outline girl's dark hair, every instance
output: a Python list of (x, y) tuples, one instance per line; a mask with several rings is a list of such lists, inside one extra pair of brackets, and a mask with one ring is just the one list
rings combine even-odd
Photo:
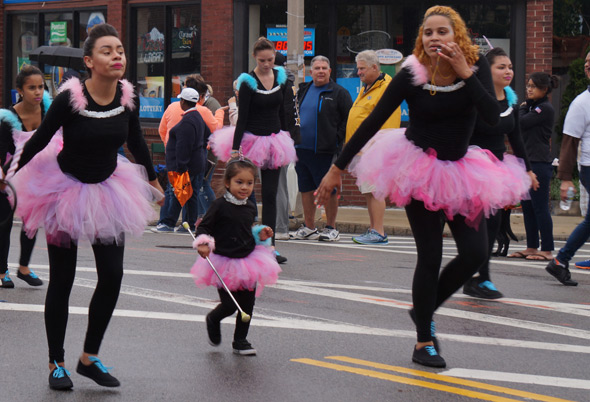
[(559, 84), (559, 80), (557, 76), (548, 74), (543, 72), (534, 72), (528, 77), (533, 83), (536, 87), (542, 90), (546, 90), (547, 95), (551, 93), (552, 89), (557, 88)]
[(490, 66), (494, 64), (496, 58), (506, 56), (504, 57), (509, 57), (508, 54), (501, 48), (497, 47), (488, 51), (485, 56)]
[(230, 181), (232, 177), (236, 176), (239, 172), (245, 169), (249, 169), (252, 173), (255, 178), (256, 178), (258, 170), (256, 166), (248, 159), (235, 159), (229, 161), (226, 165), (224, 176), (224, 185)]
[[(100, 38), (106, 36), (113, 36), (119, 38), (119, 35), (116, 29), (111, 25), (106, 23), (102, 23), (94, 26), (90, 31), (88, 37), (85, 41), (83, 47), (83, 56), (91, 56), (96, 42)], [(87, 67), (86, 69), (89, 76), (91, 76), (91, 72)]]
[(258, 51), (269, 50), (275, 51), (275, 47), (273, 43), (265, 37), (263, 36), (258, 38), (258, 40), (254, 43), (253, 48), (253, 54), (256, 55)]
[(29, 76), (36, 75), (41, 75), (43, 78), (43, 74), (40, 69), (34, 66), (30, 65), (24, 65), (16, 77), (16, 88), (21, 89), (23, 89), (26, 80)]

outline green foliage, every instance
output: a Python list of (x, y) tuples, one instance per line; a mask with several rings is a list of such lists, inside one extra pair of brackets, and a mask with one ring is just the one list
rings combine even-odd
[(578, 35), (582, 33), (580, 19), (583, 8), (583, 0), (554, 0), (553, 8), (554, 12), (553, 19), (553, 35), (561, 37)]
[(570, 78), (570, 82), (563, 93), (561, 104), (560, 115), (555, 128), (558, 137), (561, 138), (563, 130), (563, 124), (570, 104), (577, 96), (585, 90), (590, 82), (584, 72), (584, 59), (578, 58), (573, 61), (570, 65), (568, 72)]

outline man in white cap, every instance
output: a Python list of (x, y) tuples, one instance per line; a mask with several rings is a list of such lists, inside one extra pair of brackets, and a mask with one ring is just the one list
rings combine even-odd
[[(166, 167), (168, 171), (176, 172), (180, 175), (188, 171), (194, 195), (187, 201), (187, 206), (183, 210), (183, 221), (188, 222), (191, 231), (194, 231), (197, 218), (198, 191), (201, 186), (206, 165), (206, 144), (211, 133), (196, 107), (199, 100), (199, 94), (194, 88), (184, 88), (178, 96), (182, 110), (184, 111), (182, 119), (170, 130), (165, 152), (166, 158)], [(174, 197), (165, 216), (159, 220), (170, 227), (175, 227), (181, 208), (182, 208), (178, 200)]]

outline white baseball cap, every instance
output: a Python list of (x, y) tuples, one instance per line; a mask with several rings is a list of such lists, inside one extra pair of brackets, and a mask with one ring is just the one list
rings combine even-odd
[(186, 100), (187, 101), (197, 103), (199, 100), (199, 94), (195, 89), (191, 88), (184, 88), (181, 92), (177, 97), (177, 98)]

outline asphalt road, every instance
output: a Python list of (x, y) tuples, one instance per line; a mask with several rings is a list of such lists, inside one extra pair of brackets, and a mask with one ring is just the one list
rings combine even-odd
[[(189, 235), (145, 233), (144, 237), (127, 241), (123, 287), (116, 311), (106, 335), (99, 357), (123, 385), (118, 389), (103, 388), (74, 372), (82, 346), (87, 320), (87, 308), (96, 280), (92, 251), (88, 244), (80, 245), (77, 277), (72, 295), (66, 346), (66, 363), (75, 386), (71, 392), (58, 392), (48, 389), (47, 349), (42, 314), (46, 285), (33, 289), (15, 277), (15, 264), (18, 259), (18, 229), (14, 229), (10, 259), (16, 289), (0, 289), (0, 401), (433, 401), (557, 401), (561, 400), (590, 401), (590, 373), (587, 368), (590, 355), (590, 272), (572, 269), (578, 288), (564, 287), (543, 271), (545, 263), (497, 258), (492, 263), (492, 280), (507, 297), (496, 301), (479, 300), (457, 293), (438, 311), (435, 317), (447, 369), (428, 369), (410, 361), (416, 334), (406, 310), (411, 306), (411, 282), (416, 255), (412, 237), (390, 237), (390, 245), (369, 247), (354, 245), (347, 234), (337, 243), (295, 241), (277, 242), (278, 250), (288, 258), (277, 285), (265, 288), (255, 307), (249, 339), (258, 352), (256, 358), (232, 355), (231, 342), (235, 319), (228, 318), (222, 324), (223, 342), (217, 349), (208, 345), (203, 317), (216, 303), (216, 289), (196, 289), (188, 272), (196, 257)], [(44, 279), (48, 279), (47, 253), (41, 235), (33, 256), (33, 269)], [(455, 254), (453, 240), (445, 239), (445, 262)], [(590, 246), (580, 251), (577, 259), (590, 258)], [(511, 251), (525, 247), (512, 244)]]

